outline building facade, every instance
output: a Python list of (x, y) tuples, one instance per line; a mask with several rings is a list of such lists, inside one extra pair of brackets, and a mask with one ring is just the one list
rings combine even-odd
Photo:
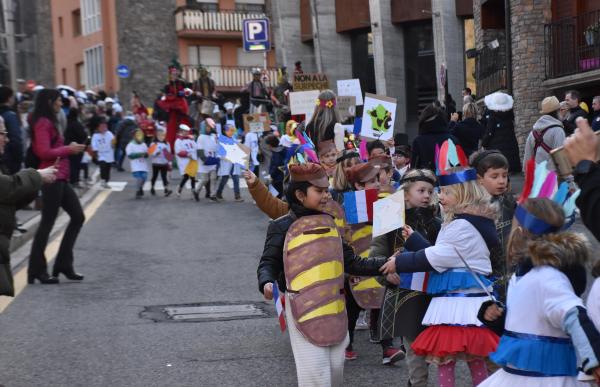
[[(217, 91), (226, 94), (237, 94), (251, 79), (251, 69), (255, 67), (266, 68), (267, 82), (274, 85), (276, 81), (275, 57), (273, 51), (266, 54), (244, 52), (242, 41), (242, 21), (247, 18), (267, 17), (268, 4), (263, 0), (144, 0), (50, 0), (54, 73), (54, 84), (64, 84), (79, 89), (103, 90), (110, 94), (117, 94), (127, 107), (132, 92), (136, 91), (150, 105), (167, 81), (167, 67), (175, 58), (183, 65), (183, 77), (192, 83), (197, 77), (200, 64), (208, 69), (216, 84)], [(116, 71), (119, 64), (129, 67), (129, 77), (120, 78)]]

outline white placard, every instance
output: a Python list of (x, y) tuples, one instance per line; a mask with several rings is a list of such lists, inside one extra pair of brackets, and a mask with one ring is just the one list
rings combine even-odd
[(337, 82), (338, 96), (354, 96), (356, 99), (356, 106), (364, 105), (363, 99), (362, 92), (359, 79), (350, 79), (348, 80), (338, 80)]
[(387, 141), (393, 137), (394, 128), (394, 124), (396, 117), (396, 111), (397, 103), (396, 99), (388, 97), (366, 93), (365, 96), (360, 136), (365, 138), (378, 139), (382, 141)]
[(400, 228), (404, 226), (405, 222), (405, 210), (404, 191), (400, 189), (398, 192), (383, 199), (378, 200), (373, 203), (373, 222), (372, 237), (374, 238)]
[(316, 105), (316, 101), (321, 91), (315, 90), (309, 91), (291, 92), (289, 96), (291, 115), (295, 115), (303, 114), (306, 115), (305, 121), (308, 122), (312, 116)]

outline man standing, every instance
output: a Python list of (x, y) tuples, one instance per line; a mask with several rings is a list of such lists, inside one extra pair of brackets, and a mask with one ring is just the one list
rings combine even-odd
[(257, 68), (253, 70), (253, 80), (241, 91), (250, 93), (250, 112), (251, 114), (264, 111), (266, 110), (265, 101), (269, 99), (269, 95), (266, 88), (261, 80), (261, 70)]
[(579, 105), (581, 101), (581, 94), (576, 90), (569, 90), (565, 95), (565, 101), (569, 107), (569, 111), (564, 122), (565, 132), (566, 136), (572, 135), (576, 127), (576, 120), (579, 116), (587, 119), (587, 114)]
[(23, 161), (24, 154), (22, 134), (20, 121), (17, 115), (12, 109), (14, 105), (14, 93), (12, 89), (6, 86), (0, 86), (0, 115), (4, 120), (4, 122), (8, 136), (9, 141), (5, 148), (2, 159), (9, 174), (15, 174), (21, 169), (21, 165)]
[(600, 96), (596, 96), (593, 98), (592, 107), (593, 112), (592, 123), (592, 128), (594, 132), (600, 130)]
[(215, 82), (210, 77), (208, 70), (203, 66), (199, 64), (198, 70), (199, 74), (199, 78), (193, 82), (192, 89), (194, 93), (194, 96), (201, 100), (203, 98), (210, 99), (216, 101), (217, 99)]

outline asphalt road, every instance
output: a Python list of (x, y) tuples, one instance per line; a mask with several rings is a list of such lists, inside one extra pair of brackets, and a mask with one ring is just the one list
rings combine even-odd
[[(115, 173), (114, 181), (130, 181), (123, 191), (111, 193), (81, 231), (75, 251), (76, 269), (87, 276), (82, 283), (72, 283), (61, 278), (61, 285), (28, 285), (0, 316), (0, 384), (7, 387), (40, 386), (292, 386), (296, 384), (295, 367), (287, 334), (281, 334), (270, 303), (264, 304), (256, 284), (256, 267), (262, 250), (268, 219), (253, 205), (244, 189), (245, 203), (234, 203), (230, 188), (225, 193), (226, 202), (217, 204), (204, 199), (199, 203), (192, 201), (188, 190), (179, 198), (150, 197), (147, 192), (143, 200), (135, 200), (133, 185), (128, 173)], [(360, 358), (345, 365), (345, 386), (404, 386), (408, 383), (404, 361), (393, 367), (381, 366), (381, 347), (369, 343), (367, 330), (356, 333), (355, 346)], [(161, 313), (149, 313), (145, 308), (160, 312), (163, 306), (197, 303), (228, 303), (251, 304), (271, 311), (269, 317), (238, 320), (198, 322), (157, 322), (145, 317), (160, 317)], [(456, 386), (471, 385), (465, 365), (459, 364)], [(435, 383), (435, 368), (431, 366), (430, 385)]]

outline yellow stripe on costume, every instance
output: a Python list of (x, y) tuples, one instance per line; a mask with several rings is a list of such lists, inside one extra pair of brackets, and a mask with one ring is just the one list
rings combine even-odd
[(311, 319), (328, 315), (332, 315), (342, 313), (345, 308), (344, 300), (339, 299), (318, 308), (302, 316), (298, 321), (300, 323), (307, 321)]
[(305, 271), (298, 274), (290, 283), (290, 289), (294, 291), (298, 291), (319, 281), (323, 281), (337, 278), (341, 276), (343, 272), (343, 264), (338, 261), (330, 261), (315, 266)]
[[(288, 251), (307, 243), (316, 240), (320, 238), (331, 237), (338, 237), (339, 235), (337, 229), (331, 229), (327, 233), (302, 234), (290, 240), (287, 246)], [(326, 230), (329, 228), (319, 229), (322, 230)]]
[(342, 228), (344, 228), (345, 227), (345, 223), (344, 219), (336, 218), (334, 218), (335, 223), (337, 227)]
[(357, 231), (352, 234), (351, 241), (354, 242), (365, 237), (371, 236), (372, 234), (372, 226), (370, 225), (365, 225), (365, 226), (361, 228)]
[(364, 259), (369, 257), (370, 249), (371, 248), (369, 248), (364, 251), (360, 253), (359, 254), (360, 257)]
[(367, 290), (375, 288), (380, 288), (383, 286), (373, 277), (364, 280), (360, 282), (351, 288), (355, 291), (358, 291)]

